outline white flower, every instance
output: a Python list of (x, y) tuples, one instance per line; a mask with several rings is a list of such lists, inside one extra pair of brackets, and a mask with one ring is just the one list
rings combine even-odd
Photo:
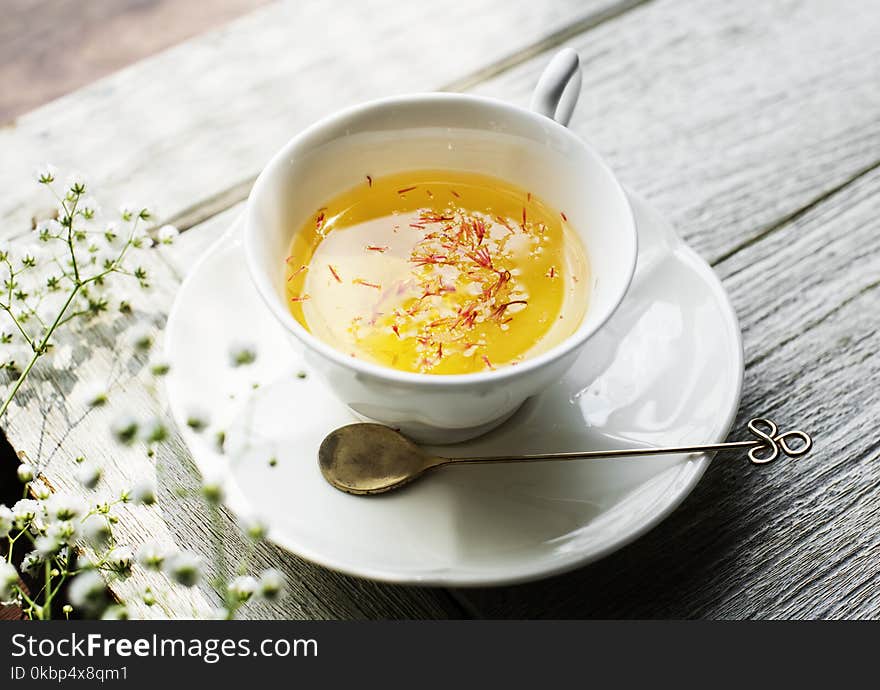
[(20, 528), (32, 521), (36, 516), (40, 509), (40, 505), (37, 501), (30, 499), (21, 499), (13, 506), (12, 510), (14, 517), (15, 525)]
[(279, 597), (283, 591), (285, 586), (285, 577), (281, 571), (273, 568), (264, 571), (259, 578), (259, 595), (268, 600), (273, 600)]
[(168, 429), (163, 420), (159, 418), (154, 418), (149, 420), (141, 425), (139, 435), (142, 440), (147, 443), (159, 443), (167, 439), (168, 435)]
[(129, 415), (125, 415), (118, 418), (111, 423), (111, 432), (116, 440), (120, 443), (126, 445), (131, 445), (137, 436), (139, 426), (137, 420), (133, 417)]
[(40, 536), (35, 541), (35, 549), (44, 559), (47, 557), (52, 556), (58, 553), (63, 545), (59, 539), (48, 536)]
[(197, 432), (201, 432), (210, 425), (210, 416), (207, 410), (203, 407), (196, 405), (192, 405), (186, 411), (186, 423), (188, 427)]
[(149, 325), (141, 324), (130, 329), (127, 334), (127, 339), (129, 343), (134, 349), (145, 352), (150, 350), (152, 346), (154, 337), (153, 330)]
[(163, 244), (172, 244), (173, 242), (180, 233), (177, 227), (167, 224), (158, 229), (157, 235), (159, 242)]
[(81, 199), (78, 205), (78, 209), (82, 212), (83, 216), (88, 219), (92, 218), (98, 212), (99, 208), (96, 200), (92, 197), (86, 197), (88, 198)]
[(120, 205), (119, 212), (122, 220), (126, 221), (130, 221), (138, 215), (138, 211), (136, 206), (133, 203), (127, 202)]
[(68, 596), (72, 604), (77, 607), (93, 611), (103, 605), (105, 598), (105, 585), (97, 570), (88, 570), (72, 578), (68, 591)]
[(123, 547), (116, 547), (109, 552), (105, 557), (105, 563), (113, 570), (121, 573), (127, 571), (131, 568), (133, 560), (133, 555), (130, 549)]
[(251, 576), (240, 576), (233, 579), (228, 586), (228, 591), (231, 596), (241, 602), (247, 601), (258, 590), (258, 584), (255, 578)]
[(28, 463), (21, 463), (17, 469), (17, 474), (18, 478), (22, 483), (26, 483), (32, 481), (35, 475), (35, 471), (32, 465)]
[[(153, 246), (153, 240), (150, 236), (146, 228), (142, 226), (138, 226), (133, 229), (130, 235), (130, 239), (133, 246), (137, 248), (148, 248)], [(149, 217), (149, 213), (147, 211), (147, 217)], [(145, 211), (141, 211), (142, 215)]]
[(21, 567), (21, 571), (34, 574), (42, 567), (44, 560), (42, 556), (35, 550), (26, 554), (22, 560)]
[(108, 397), (108, 389), (105, 383), (96, 380), (84, 384), (80, 394), (82, 402), (88, 407), (96, 407), (104, 405), (107, 401)]
[(102, 471), (100, 467), (95, 464), (90, 462), (86, 462), (81, 464), (78, 469), (76, 475), (77, 480), (87, 489), (94, 489), (98, 484), (102, 476)]
[(244, 342), (237, 342), (232, 344), (229, 350), (229, 354), (231, 366), (236, 367), (252, 364), (257, 359), (257, 349), (252, 343)]
[(168, 555), (166, 550), (158, 542), (146, 542), (138, 548), (137, 555), (137, 561), (146, 568), (157, 571), (161, 569)]
[(55, 219), (44, 219), (37, 223), (35, 230), (40, 236), (57, 236), (61, 234), (63, 228), (59, 222)]
[(254, 540), (264, 539), (268, 531), (268, 526), (265, 520), (254, 514), (245, 516), (241, 520), (241, 524), (247, 535)]
[(154, 356), (150, 358), (149, 366), (149, 371), (154, 376), (165, 376), (170, 370), (170, 364), (167, 359), (159, 356)]
[(51, 495), (51, 491), (47, 485), (40, 483), (36, 483), (31, 485), (31, 490), (35, 498), (39, 501), (44, 501), (48, 499)]
[(8, 536), (12, 529), (15, 521), (15, 516), (12, 510), (7, 505), (0, 505), (0, 539), (5, 538)]
[(87, 517), (82, 524), (82, 531), (85, 538), (94, 548), (99, 549), (103, 547), (109, 540), (111, 536), (111, 529), (105, 517), (93, 514)]
[(76, 522), (68, 520), (69, 521), (60, 521), (51, 523), (47, 529), (47, 536), (58, 541), (62, 544), (67, 545), (77, 537), (78, 531), (78, 527)]
[(215, 476), (206, 476), (203, 477), (201, 488), (203, 496), (210, 502), (219, 502), (223, 500), (225, 493), (224, 481), (219, 475)]
[(80, 195), (84, 193), (86, 189), (86, 181), (84, 175), (76, 170), (68, 176), (66, 184), (70, 194)]
[(55, 180), (57, 173), (57, 168), (49, 163), (48, 162), (34, 172), (34, 177), (38, 183), (45, 184), (49, 184)]
[(18, 584), (19, 576), (17, 570), (12, 564), (4, 560), (0, 559), (0, 600), (7, 600), (12, 596), (14, 588)]
[(20, 260), (21, 264), (28, 267), (37, 267), (45, 258), (47, 253), (45, 248), (39, 244), (28, 244), (21, 251)]
[(132, 489), (130, 493), (132, 500), (139, 504), (148, 505), (152, 505), (156, 503), (156, 492), (154, 483), (150, 480), (146, 479), (137, 482)]
[(166, 559), (165, 566), (165, 571), (167, 575), (180, 584), (190, 588), (199, 582), (200, 576), (201, 559), (197, 556), (188, 552), (179, 552)]
[(108, 607), (101, 615), (101, 620), (128, 620), (130, 617), (130, 613), (126, 605), (122, 604), (119, 604)]
[(83, 499), (72, 494), (56, 493), (51, 496), (45, 503), (46, 510), (51, 518), (59, 520), (69, 520), (74, 519), (83, 515), (87, 512), (87, 505)]

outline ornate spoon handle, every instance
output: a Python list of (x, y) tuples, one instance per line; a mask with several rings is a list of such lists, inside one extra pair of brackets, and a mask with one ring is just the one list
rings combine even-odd
[[(812, 439), (806, 432), (795, 430), (779, 433), (776, 424), (764, 418), (754, 418), (748, 422), (748, 429), (757, 439), (713, 444), (657, 448), (642, 448), (620, 449), (513, 456), (503, 456), (468, 458), (438, 458), (438, 464), (496, 462), (520, 462), (533, 461), (602, 458), (614, 457), (723, 451), (748, 448), (748, 457), (753, 464), (760, 465), (768, 464), (776, 459), (783, 453), (790, 457), (802, 456), (812, 448)], [(796, 439), (799, 443), (791, 445)]]

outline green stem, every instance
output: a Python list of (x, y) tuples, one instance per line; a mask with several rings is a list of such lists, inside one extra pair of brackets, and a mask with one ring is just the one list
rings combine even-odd
[(40, 344), (34, 348), (34, 354), (27, 366), (19, 376), (10, 392), (0, 408), (0, 418), (3, 417), (16, 394), (38, 359), (44, 352), (50, 338), (60, 323), (64, 314), (70, 305), (80, 289), (80, 285), (76, 285), (68, 297), (68, 298), (55, 320), (46, 333)]

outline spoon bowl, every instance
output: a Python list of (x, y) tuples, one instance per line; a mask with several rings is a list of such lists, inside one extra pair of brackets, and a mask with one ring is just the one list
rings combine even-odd
[(358, 495), (382, 493), (402, 486), (438, 464), (440, 459), (429, 456), (417, 445), (390, 427), (373, 423), (355, 423), (336, 429), (323, 440), (318, 452), (319, 465), (324, 478), (333, 486), (345, 492)]

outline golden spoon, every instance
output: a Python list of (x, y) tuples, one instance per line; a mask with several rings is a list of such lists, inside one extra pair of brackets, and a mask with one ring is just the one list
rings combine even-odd
[[(450, 464), (497, 463), (568, 460), (683, 453), (692, 453), (749, 448), (748, 456), (753, 464), (766, 464), (776, 459), (781, 452), (791, 457), (803, 455), (812, 447), (812, 438), (803, 431), (796, 430), (779, 434), (775, 424), (767, 419), (756, 418), (749, 421), (748, 428), (757, 439), (753, 440), (703, 445), (660, 448), (640, 448), (509, 456), (462, 458), (432, 456), (394, 429), (380, 424), (358, 423), (345, 426), (330, 433), (321, 444), (318, 455), (321, 472), (328, 482), (341, 491), (357, 495), (379, 494), (401, 487), (430, 470)], [(801, 444), (793, 446), (788, 443), (788, 439), (798, 439)]]

